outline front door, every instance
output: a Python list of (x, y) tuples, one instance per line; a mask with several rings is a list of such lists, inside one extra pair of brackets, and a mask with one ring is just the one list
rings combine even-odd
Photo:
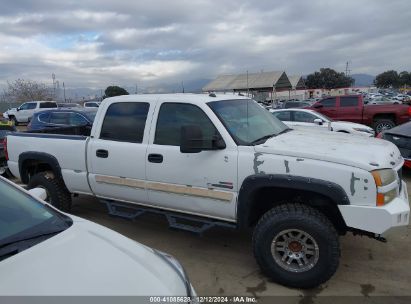
[(28, 122), (30, 117), (32, 116), (35, 109), (36, 109), (37, 103), (35, 102), (27, 102), (20, 106), (16, 114), (16, 118), (18, 121), (19, 122)]
[(232, 145), (226, 140), (226, 148), (221, 150), (210, 150), (197, 153), (180, 153), (180, 146), (181, 126), (197, 125), (201, 128), (204, 140), (204, 146), (212, 147), (212, 138), (219, 132), (205, 111), (212, 115), (210, 109), (202, 109), (197, 105), (185, 103), (170, 103), (166, 102), (159, 105), (156, 126), (150, 137), (150, 143), (147, 153), (147, 186), (150, 203), (161, 208), (199, 215), (203, 215), (233, 221), (235, 220), (237, 183), (237, 165), (238, 151), (236, 145)]
[[(336, 97), (327, 97), (329, 98), (325, 98), (318, 102), (313, 106), (314, 110), (323, 114), (331, 118), (337, 118), (338, 113), (337, 112), (337, 108)], [(320, 107), (316, 107), (316, 105), (320, 105)]]
[(100, 132), (100, 134), (96, 134), (95, 138), (91, 138), (88, 145), (87, 158), (90, 165), (89, 172), (89, 179), (91, 188), (97, 196), (134, 203), (147, 203), (148, 200), (145, 188), (145, 163), (150, 121), (147, 117), (151, 117), (153, 110), (153, 104), (146, 102), (120, 102), (113, 103), (106, 108), (101, 109), (103, 114), (106, 111)]

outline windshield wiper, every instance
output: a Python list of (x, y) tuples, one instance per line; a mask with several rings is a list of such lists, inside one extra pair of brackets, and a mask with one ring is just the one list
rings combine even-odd
[(250, 143), (252, 145), (256, 145), (263, 141), (265, 142), (267, 140), (272, 137), (276, 136), (277, 134), (275, 133), (273, 134), (269, 134), (261, 137), (255, 140)]
[(35, 239), (42, 237), (45, 237), (54, 235), (60, 233), (67, 229), (57, 229), (59, 230), (54, 230), (46, 232), (36, 234), (25, 237), (17, 238), (11, 240), (4, 243), (0, 243), (0, 256), (2, 255), (1, 250), (2, 252), (2, 249), (11, 245), (17, 244), (18, 243), (27, 241)]
[(286, 129), (285, 129), (278, 133), (277, 136), (281, 134), (287, 133), (288, 132), (294, 129), (288, 128)]

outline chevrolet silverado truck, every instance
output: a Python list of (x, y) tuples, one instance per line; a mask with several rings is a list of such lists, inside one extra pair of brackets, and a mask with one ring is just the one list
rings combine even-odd
[(364, 104), (362, 95), (347, 95), (345, 96), (339, 96), (327, 97), (315, 103), (309, 108), (321, 113), (335, 120), (346, 121), (368, 125), (373, 128), (377, 134), (384, 130), (392, 128), (395, 126), (409, 121), (411, 117), (411, 108), (407, 105), (395, 105), (391, 104), (379, 105)]
[(408, 225), (410, 210), (406, 185), (401, 179), (401, 169), (404, 161), (397, 147), (388, 141), (324, 132), (317, 134), (300, 130), (292, 130), (251, 99), (234, 95), (175, 94), (149, 95), (121, 96), (105, 99), (98, 110), (90, 136), (53, 134), (15, 133), (8, 135), (6, 146), (10, 171), (30, 188), (41, 187), (46, 189), (49, 203), (62, 210), (69, 211), (73, 194), (84, 194), (129, 205), (193, 216), (204, 220), (217, 221), (253, 232), (252, 243), (254, 255), (263, 272), (277, 282), (287, 286), (302, 288), (314, 287), (328, 280), (335, 272), (339, 264), (340, 250), (339, 236), (351, 232), (382, 240), (381, 234), (394, 227)]

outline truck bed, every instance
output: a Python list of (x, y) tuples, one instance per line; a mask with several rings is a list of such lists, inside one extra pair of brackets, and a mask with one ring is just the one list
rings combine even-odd
[(43, 133), (16, 132), (7, 136), (7, 143), (9, 158), (8, 165), (13, 175), (23, 180), (25, 178), (20, 175), (19, 158), (22, 164), (31, 157), (50, 157), (55, 159), (57, 164), (60, 166), (62, 175), (68, 188), (73, 192), (89, 194), (91, 191), (88, 185), (86, 159), (86, 148), (89, 137), (81, 135), (49, 134)]

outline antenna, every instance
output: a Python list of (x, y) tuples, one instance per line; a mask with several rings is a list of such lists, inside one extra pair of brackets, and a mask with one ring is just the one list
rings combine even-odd
[(351, 71), (351, 69), (349, 69), (349, 65), (351, 64), (351, 60), (347, 61), (346, 64), (345, 75), (348, 77), (350, 75)]

